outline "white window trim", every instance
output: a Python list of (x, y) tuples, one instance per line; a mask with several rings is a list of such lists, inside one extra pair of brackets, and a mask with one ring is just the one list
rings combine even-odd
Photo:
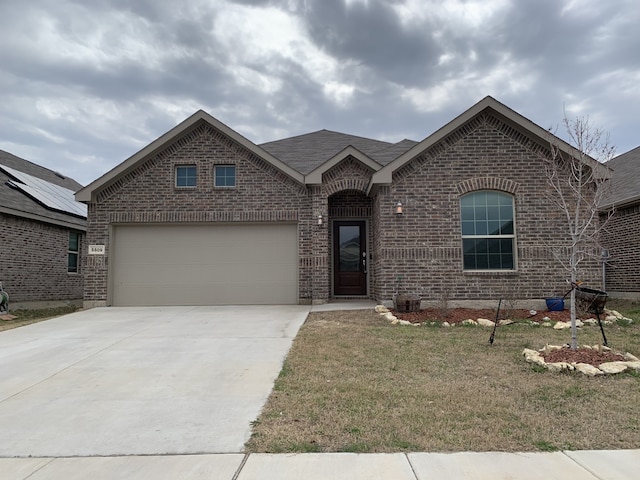
[[(516, 272), (518, 268), (518, 259), (516, 214), (515, 195), (509, 192), (487, 189), (471, 191), (466, 193), (459, 198), (459, 215), (460, 213), (460, 202), (462, 197), (481, 192), (493, 191), (507, 195), (512, 198), (513, 222), (513, 234), (505, 235), (462, 235), (462, 219), (460, 218), (460, 227), (461, 238), (460, 242), (462, 269), (464, 273), (502, 273)], [(507, 238), (512, 239), (513, 268), (509, 269), (468, 269), (464, 267), (464, 240), (469, 239), (499, 239), (501, 238)]]

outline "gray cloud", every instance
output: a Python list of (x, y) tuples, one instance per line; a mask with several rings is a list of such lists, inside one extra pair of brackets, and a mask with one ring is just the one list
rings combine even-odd
[(22, 1), (5, 0), (0, 6), (0, 148), (72, 176), (86, 184), (177, 124), (200, 107), (257, 143), (324, 128), (396, 142), (406, 137), (421, 140), (486, 95), (491, 95), (545, 128), (560, 123), (564, 107), (570, 115), (589, 114), (596, 123), (608, 130), (620, 153), (637, 146), (640, 63), (639, 9), (633, 0), (606, 2), (591, 0), (481, 1), (357, 0), (189, 0), (179, 9), (169, 0)]

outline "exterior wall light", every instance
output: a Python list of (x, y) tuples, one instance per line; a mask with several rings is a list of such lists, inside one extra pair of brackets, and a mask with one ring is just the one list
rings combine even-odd
[(317, 225), (323, 225), (323, 218), (322, 214), (319, 214), (317, 218)]
[(395, 214), (399, 215), (403, 214), (403, 208), (401, 202), (397, 202), (396, 206), (395, 207)]

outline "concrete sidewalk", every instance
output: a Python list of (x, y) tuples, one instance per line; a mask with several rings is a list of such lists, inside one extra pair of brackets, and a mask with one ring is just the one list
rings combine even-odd
[(637, 480), (640, 466), (640, 450), (617, 450), (613, 451), (578, 451), (543, 453), (457, 453), (361, 454), (339, 453), (315, 454), (215, 454), (168, 456), (89, 457), (63, 458), (0, 458), (0, 477), (4, 480), (60, 480), (147, 479), (161, 480), (202, 479), (239, 480), (274, 479), (285, 480), (317, 480), (321, 479), (344, 480), (384, 479), (403, 480), (505, 480), (509, 479), (528, 480)]

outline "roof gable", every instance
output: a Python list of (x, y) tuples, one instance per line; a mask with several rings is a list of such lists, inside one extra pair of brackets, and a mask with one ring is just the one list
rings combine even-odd
[(83, 202), (91, 202), (98, 191), (115, 182), (154, 155), (158, 153), (187, 134), (193, 129), (197, 128), (203, 121), (226, 136), (298, 182), (303, 184), (304, 176), (266, 151), (202, 110), (198, 110), (197, 112), (155, 140), (138, 152), (76, 193), (76, 200)]
[[(535, 142), (548, 147), (550, 138), (556, 143), (561, 151), (575, 157), (579, 155), (578, 151), (572, 146), (491, 97), (488, 96), (426, 138), (418, 143), (374, 174), (368, 189), (370, 192), (376, 185), (391, 184), (393, 173), (472, 120), (483, 112), (487, 110)], [(607, 178), (610, 174), (609, 168), (588, 156), (587, 160), (590, 166), (596, 171), (597, 175)]]
[(622, 206), (640, 202), (640, 183), (638, 180), (640, 177), (640, 146), (610, 160), (605, 164), (613, 170), (610, 193), (606, 198), (601, 208), (608, 209), (617, 206)]
[(378, 171), (382, 166), (352, 146), (348, 146), (343, 150), (329, 159), (314, 170), (305, 176), (305, 184), (321, 184), (323, 179), (322, 180), (323, 174), (349, 157), (352, 157), (356, 159), (367, 167), (374, 171)]

